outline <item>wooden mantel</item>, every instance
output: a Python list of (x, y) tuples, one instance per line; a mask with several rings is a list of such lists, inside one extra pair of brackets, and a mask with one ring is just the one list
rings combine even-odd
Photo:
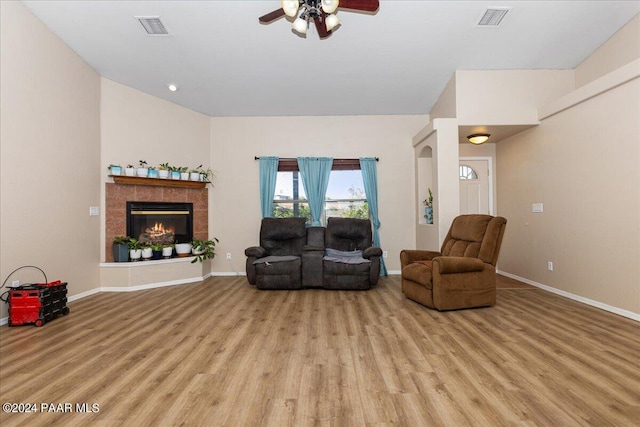
[(205, 188), (207, 182), (182, 180), (178, 180), (155, 178), (115, 175), (108, 175), (113, 178), (115, 184), (138, 185), (160, 186), (171, 187), (201, 188)]

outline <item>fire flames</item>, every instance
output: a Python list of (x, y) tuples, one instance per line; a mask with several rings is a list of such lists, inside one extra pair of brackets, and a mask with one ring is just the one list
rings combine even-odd
[(175, 229), (171, 227), (167, 227), (165, 228), (164, 224), (160, 222), (156, 222), (153, 226), (144, 229), (144, 233), (141, 235), (139, 240), (143, 242), (160, 243), (173, 243), (175, 233)]

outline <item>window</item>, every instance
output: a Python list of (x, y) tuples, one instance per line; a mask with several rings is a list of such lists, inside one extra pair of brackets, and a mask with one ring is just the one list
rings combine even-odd
[[(327, 217), (343, 217), (369, 219), (369, 212), (361, 172), (358, 165), (358, 169), (345, 169), (344, 164), (336, 170), (336, 159), (330, 175), (325, 201), (323, 216), (320, 220), (325, 225)], [(307, 218), (307, 224), (311, 224), (311, 213), (300, 175), (299, 171), (284, 171), (279, 167), (275, 191), (273, 216), (278, 218), (295, 217), (303, 217)]]
[(464, 180), (477, 180), (478, 178), (477, 174), (474, 169), (469, 166), (465, 165), (460, 165), (459, 168), (459, 179)]

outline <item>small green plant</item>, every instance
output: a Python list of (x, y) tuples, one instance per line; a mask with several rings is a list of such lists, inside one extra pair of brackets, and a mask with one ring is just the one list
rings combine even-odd
[(188, 167), (184, 166), (186, 167), (178, 167), (178, 171), (181, 173), (184, 173), (188, 171)]
[(193, 263), (199, 261), (201, 262), (207, 259), (213, 259), (215, 256), (215, 247), (219, 240), (215, 237), (211, 240), (192, 239), (192, 247), (196, 253), (194, 259), (190, 262)]
[(126, 245), (130, 244), (131, 238), (127, 236), (118, 236), (114, 238), (113, 243), (116, 244)]
[(159, 164), (158, 169), (161, 170), (171, 170), (171, 167), (168, 162), (167, 163), (163, 163)]
[(143, 246), (141, 242), (134, 238), (130, 238), (129, 243), (129, 249), (132, 250), (138, 250), (142, 249)]
[(152, 250), (153, 251), (158, 252), (162, 251), (163, 247), (164, 247), (163, 244), (159, 243), (154, 243), (150, 246)]
[(195, 168), (189, 170), (190, 173), (203, 173), (202, 164), (201, 164)]
[(433, 207), (433, 199), (432, 190), (429, 188), (428, 190), (429, 196), (427, 199), (423, 200), (423, 202), (424, 206), (429, 207)]
[(147, 168), (148, 166), (147, 167), (147, 162), (144, 160), (139, 160), (139, 164), (140, 166), (138, 167), (143, 168)]
[(129, 164), (125, 167), (129, 169), (133, 168), (135, 167), (131, 164)]

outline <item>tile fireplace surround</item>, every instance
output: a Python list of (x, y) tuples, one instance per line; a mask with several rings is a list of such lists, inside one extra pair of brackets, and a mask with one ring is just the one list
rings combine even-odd
[(105, 262), (110, 263), (114, 262), (112, 251), (112, 244), (114, 237), (126, 235), (126, 201), (170, 202), (193, 203), (193, 238), (208, 239), (208, 188), (187, 188), (141, 185), (134, 185), (110, 183), (105, 183), (105, 189), (105, 245), (106, 249), (105, 256)]

